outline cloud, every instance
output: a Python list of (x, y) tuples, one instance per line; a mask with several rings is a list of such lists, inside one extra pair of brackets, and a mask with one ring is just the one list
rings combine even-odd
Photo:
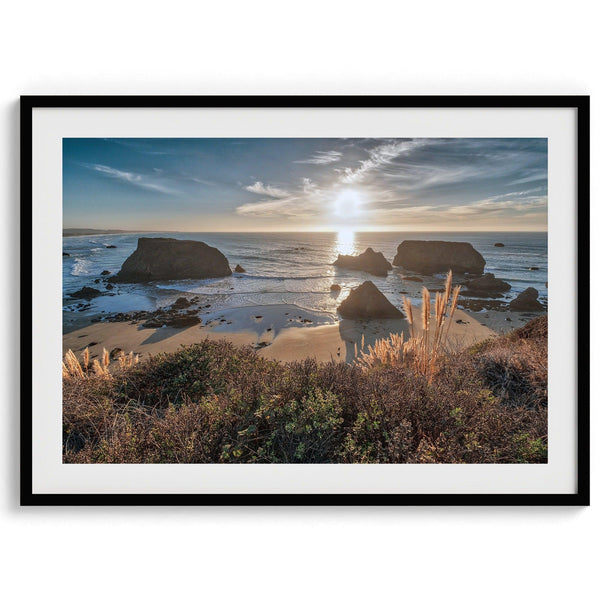
[(405, 140), (389, 142), (379, 145), (372, 149), (368, 150), (369, 158), (361, 162), (359, 167), (354, 168), (347, 167), (340, 171), (341, 175), (340, 180), (344, 183), (357, 183), (363, 180), (368, 173), (391, 164), (395, 159), (402, 155), (410, 153), (416, 149), (425, 146), (432, 141), (422, 140)]
[(167, 194), (178, 194), (178, 191), (166, 185), (163, 181), (152, 176), (131, 172), (119, 170), (102, 164), (84, 164), (85, 167), (99, 173), (103, 176), (149, 190)]
[(290, 192), (269, 186), (265, 186), (261, 182), (257, 182), (251, 186), (248, 186), (244, 189), (260, 194), (270, 196), (274, 199), (266, 199), (261, 201), (242, 204), (236, 208), (236, 212), (241, 215), (268, 218), (306, 218), (317, 215), (322, 208), (322, 190), (309, 178), (303, 178), (301, 182), (301, 188), (294, 192)]
[(246, 190), (253, 193), (261, 195), (269, 196), (275, 198), (285, 198), (289, 196), (289, 193), (285, 190), (273, 186), (267, 185), (266, 186), (260, 181), (258, 181), (253, 184), (245, 187)]
[(306, 159), (294, 161), (295, 163), (306, 164), (328, 164), (340, 161), (342, 157), (342, 153), (338, 151), (333, 150), (329, 151), (317, 151), (310, 157)]

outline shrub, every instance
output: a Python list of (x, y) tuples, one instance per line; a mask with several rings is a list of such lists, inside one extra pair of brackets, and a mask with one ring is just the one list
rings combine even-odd
[(434, 369), (421, 370), (415, 363), (385, 361), (371, 367), (341, 363), (319, 363), (310, 359), (288, 364), (263, 359), (250, 348), (237, 348), (226, 342), (206, 341), (123, 368), (113, 367), (108, 374), (93, 374), (80, 365), (85, 376), (65, 376), (63, 383), (63, 456), (65, 462), (142, 463), (216, 463), (223, 462), (314, 463), (507, 463), (547, 461), (547, 394), (546, 339), (540, 332), (532, 336), (511, 335), (493, 340), (473, 350), (437, 355)]

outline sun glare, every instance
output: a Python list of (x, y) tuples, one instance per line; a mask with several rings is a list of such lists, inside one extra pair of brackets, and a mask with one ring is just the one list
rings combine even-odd
[(362, 194), (354, 189), (347, 188), (340, 191), (337, 196), (334, 203), (334, 212), (336, 216), (343, 218), (350, 218), (358, 216), (362, 201)]
[(337, 231), (337, 236), (335, 252), (337, 254), (354, 254), (355, 250), (355, 233), (352, 229), (348, 228), (342, 228)]

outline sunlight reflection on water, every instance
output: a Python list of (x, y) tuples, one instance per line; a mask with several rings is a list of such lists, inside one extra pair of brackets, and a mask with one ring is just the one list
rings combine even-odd
[(340, 229), (337, 234), (337, 237), (335, 251), (336, 254), (342, 254), (349, 255), (354, 254), (356, 250), (355, 239), (355, 232), (350, 229)]

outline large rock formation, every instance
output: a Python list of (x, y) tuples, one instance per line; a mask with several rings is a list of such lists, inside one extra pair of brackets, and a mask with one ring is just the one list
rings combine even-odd
[(110, 279), (117, 282), (143, 282), (159, 280), (182, 279), (197, 279), (228, 276), (232, 274), (228, 261), (222, 253), (217, 249), (199, 241), (181, 240), (170, 238), (138, 238), (138, 248), (127, 258), (118, 274)]
[(338, 267), (355, 270), (359, 270), (367, 272), (377, 276), (387, 276), (388, 271), (392, 270), (392, 265), (385, 258), (381, 252), (376, 252), (370, 247), (361, 254), (357, 256), (349, 255), (338, 255), (337, 259), (333, 264)]
[(347, 298), (342, 302), (338, 308), (338, 312), (342, 317), (350, 319), (369, 319), (392, 318), (404, 318), (404, 314), (392, 304), (376, 286), (370, 281), (365, 281), (363, 284), (352, 290)]
[(486, 297), (495, 298), (500, 296), (511, 289), (511, 285), (500, 279), (496, 279), (494, 274), (487, 273), (480, 277), (469, 280), (466, 284), (466, 290), (460, 293), (465, 296), (480, 297)]
[(426, 241), (405, 240), (398, 246), (397, 253), (393, 261), (393, 265), (403, 267), (411, 271), (426, 274), (438, 273), (452, 269), (454, 273), (465, 273), (482, 274), (485, 265), (485, 261), (481, 254), (474, 249), (470, 243), (464, 242)]
[(545, 310), (544, 306), (537, 300), (538, 296), (538, 292), (534, 287), (529, 287), (517, 296), (509, 305), (510, 310), (521, 312), (537, 312)]

